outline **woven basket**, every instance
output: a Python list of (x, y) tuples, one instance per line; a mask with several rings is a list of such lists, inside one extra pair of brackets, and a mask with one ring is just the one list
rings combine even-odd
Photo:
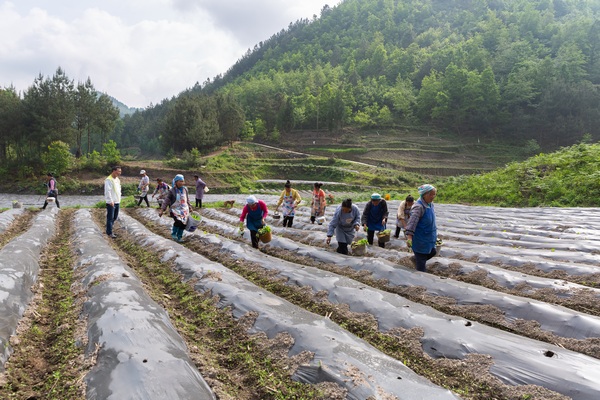
[(267, 233), (260, 235), (259, 236), (260, 241), (264, 243), (268, 243), (270, 242), (272, 238), (272, 234), (271, 232), (267, 232)]
[(364, 244), (360, 244), (360, 245), (353, 243), (351, 246), (352, 251), (352, 255), (361, 256), (366, 254), (366, 252), (367, 246)]
[(381, 243), (385, 243), (390, 241), (390, 233), (379, 233), (377, 234), (378, 242)]

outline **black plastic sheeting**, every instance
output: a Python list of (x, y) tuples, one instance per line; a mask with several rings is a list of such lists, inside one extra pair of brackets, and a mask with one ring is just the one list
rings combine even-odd
[[(505, 254), (495, 253), (492, 257), (486, 247), (483, 251), (471, 250), (465, 250), (473, 247), (473, 244), (451, 241), (446, 240), (442, 252), (442, 256), (434, 259), (430, 263), (436, 262), (438, 268), (450, 267), (457, 268), (459, 273), (465, 274), (476, 271), (486, 271), (487, 277), (494, 280), (500, 285), (510, 289), (520, 285), (529, 285), (531, 290), (540, 289), (550, 289), (555, 290), (557, 295), (568, 297), (582, 290), (592, 291), (600, 293), (600, 290), (591, 288), (578, 284), (558, 279), (545, 278), (504, 269), (489, 263), (496, 263), (509, 260)], [(394, 262), (410, 256), (403, 240), (393, 240), (385, 245), (387, 250), (383, 251), (375, 246), (368, 249), (369, 253), (388, 260)], [(312, 225), (305, 223), (303, 218), (297, 225), (295, 224), (293, 229), (279, 229), (280, 222), (276, 220), (270, 220), (273, 231), (287, 236), (296, 237), (305, 241), (312, 238), (312, 243), (317, 243), (324, 239), (324, 235), (312, 232), (307, 234), (305, 230), (306, 225)], [(234, 209), (225, 214), (215, 210), (204, 210), (205, 214), (233, 224), (236, 215), (241, 211)], [(464, 258), (479, 258), (482, 263), (476, 263), (448, 258), (453, 256)], [(569, 273), (573, 271), (573, 264), (567, 266), (563, 265), (556, 267), (562, 270), (569, 267)], [(596, 272), (590, 270), (592, 266), (581, 266), (589, 273)], [(523, 258), (518, 259), (522, 264), (531, 260)], [(312, 230), (325, 231), (323, 226), (316, 228)], [(359, 232), (358, 237), (365, 236)], [(509, 266), (514, 264), (510, 261)], [(486, 260), (488, 264), (483, 264)]]
[(9, 342), (10, 337), (16, 332), (17, 325), (33, 295), (31, 288), (37, 279), (40, 267), (39, 260), (42, 251), (56, 231), (55, 222), (58, 209), (50, 206), (46, 211), (40, 213), (35, 217), (29, 230), (15, 238), (0, 250), (0, 369), (4, 371), (6, 361), (12, 352)]
[[(218, 244), (232, 257), (258, 263), (264, 268), (280, 272), (279, 276), (287, 278), (287, 283), (301, 287), (310, 287), (315, 292), (326, 291), (330, 302), (348, 305), (351, 311), (375, 315), (382, 332), (399, 327), (407, 329), (421, 327), (425, 331), (421, 343), (425, 352), (435, 358), (462, 359), (471, 352), (492, 355), (494, 363), (489, 371), (504, 382), (513, 385), (539, 385), (577, 399), (597, 399), (600, 392), (600, 360), (550, 344), (530, 339), (442, 313), (430, 307), (409, 301), (400, 296), (372, 288), (356, 281), (329, 272), (284, 261), (247, 248), (239, 243), (204, 233), (199, 229), (194, 234), (204, 241)], [(275, 235), (270, 245), (304, 255), (325, 252)], [(329, 262), (343, 264), (349, 258), (335, 253), (328, 253)], [(203, 223), (216, 226), (220, 223), (204, 218)], [(159, 219), (148, 213), (148, 218)]]
[[(539, 385), (578, 399), (596, 399), (600, 389), (600, 360), (542, 342), (530, 339), (442, 313), (430, 307), (409, 301), (400, 296), (372, 288), (356, 281), (325, 271), (280, 260), (256, 251), (240, 251), (240, 244), (197, 231), (196, 235), (207, 241), (220, 244), (231, 256), (258, 263), (267, 269), (278, 271), (280, 276), (287, 278), (287, 283), (303, 287), (310, 287), (314, 292), (327, 291), (329, 301), (338, 304), (347, 304), (352, 312), (374, 314), (382, 331), (400, 327), (407, 329), (418, 327), (425, 329), (422, 344), (425, 352), (435, 358), (461, 359), (471, 353), (487, 354), (493, 357), (494, 363), (490, 372), (506, 383), (516, 385)], [(271, 243), (275, 246), (299, 253), (304, 253), (315, 249), (276, 236)], [(333, 262), (337, 258), (343, 263), (344, 256), (333, 254)]]
[(144, 290), (142, 283), (106, 241), (106, 237), (93, 222), (89, 210), (77, 210), (73, 245), (79, 257), (75, 267), (83, 274), (82, 283), (87, 292), (87, 299), (84, 305), (83, 316), (88, 322), (88, 343), (85, 355), (89, 357), (96, 352), (96, 346), (100, 346), (97, 356), (97, 363), (85, 377), (87, 384), (86, 399), (157, 399), (216, 399), (215, 395), (204, 380), (189, 357), (185, 343), (172, 325), (165, 310), (150, 298)]
[[(293, 337), (294, 343), (289, 352), (290, 356), (306, 351), (314, 352), (314, 357), (310, 365), (300, 367), (292, 377), (302, 382), (317, 383), (324, 381), (335, 382), (348, 390), (348, 399), (383, 399), (390, 394), (409, 399), (457, 399), (456, 395), (435, 385), (416, 374), (397, 360), (385, 355), (367, 343), (344, 330), (327, 318), (306, 311), (254, 285), (222, 265), (209, 260), (172, 241), (153, 234), (131, 217), (123, 216), (123, 227), (135, 237), (138, 243), (158, 251), (168, 250), (163, 259), (173, 261), (186, 279), (200, 278), (196, 286), (197, 290), (219, 296), (219, 307), (231, 307), (234, 317), (239, 318), (254, 310), (258, 315), (251, 332), (264, 332), (270, 339), (281, 333), (287, 333)], [(143, 214), (150, 220), (154, 220), (170, 226), (172, 221), (167, 218), (159, 218), (155, 210), (143, 210)], [(256, 252), (248, 246), (229, 242), (237, 247), (236, 252), (241, 258)], [(360, 371), (362, 378), (356, 381), (356, 370)], [(218, 243), (222, 242), (216, 236), (210, 235)], [(213, 279), (216, 273), (220, 279)]]
[[(600, 336), (600, 318), (563, 307), (528, 298), (507, 294), (476, 285), (438, 277), (430, 274), (418, 272), (379, 257), (340, 257), (336, 254), (308, 247), (298, 249), (298, 252), (323, 262), (329, 262), (350, 267), (355, 270), (372, 272), (375, 279), (385, 279), (393, 286), (420, 286), (426, 289), (428, 294), (453, 298), (460, 305), (491, 304), (504, 312), (508, 320), (522, 319), (538, 321), (542, 329), (564, 337), (579, 339), (594, 338)], [(326, 237), (326, 232), (314, 232), (296, 231), (303, 239), (323, 243)], [(211, 216), (216, 215), (232, 225), (235, 221), (235, 217), (213, 210), (203, 210), (204, 216)], [(389, 254), (393, 250), (381, 249), (376, 246), (371, 246), (368, 251), (381, 255)], [(230, 234), (236, 228), (217, 223), (217, 227)], [(278, 232), (283, 232), (282, 228), (272, 227), (275, 239)], [(290, 229), (285, 229), (286, 234), (292, 233)], [(206, 220), (202, 223), (210, 224), (210, 220)], [(275, 246), (273, 241), (268, 245)]]
[(0, 234), (6, 231), (10, 225), (14, 220), (16, 217), (23, 213), (24, 209), (22, 208), (13, 208), (0, 213)]

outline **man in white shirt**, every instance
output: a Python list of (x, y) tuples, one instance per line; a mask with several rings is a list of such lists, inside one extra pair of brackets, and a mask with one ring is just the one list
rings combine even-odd
[(121, 186), (119, 178), (121, 174), (121, 167), (117, 166), (114, 166), (110, 175), (105, 179), (104, 186), (104, 192), (107, 210), (106, 233), (110, 238), (115, 238), (116, 236), (113, 232), (113, 223), (118, 219), (119, 208), (121, 197)]

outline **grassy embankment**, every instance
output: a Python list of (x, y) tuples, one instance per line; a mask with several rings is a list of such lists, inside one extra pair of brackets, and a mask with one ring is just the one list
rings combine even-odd
[(440, 183), (438, 200), (444, 202), (518, 207), (531, 206), (581, 207), (596, 207), (600, 205), (600, 144), (577, 144), (549, 154), (540, 154), (519, 163), (513, 162), (502, 168), (480, 175), (461, 176), (449, 178)]

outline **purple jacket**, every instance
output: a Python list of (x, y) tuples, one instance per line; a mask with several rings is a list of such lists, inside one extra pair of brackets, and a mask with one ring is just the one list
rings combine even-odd
[(197, 199), (202, 199), (204, 195), (204, 190), (206, 186), (206, 183), (199, 178), (196, 181), (196, 193), (195, 195)]

